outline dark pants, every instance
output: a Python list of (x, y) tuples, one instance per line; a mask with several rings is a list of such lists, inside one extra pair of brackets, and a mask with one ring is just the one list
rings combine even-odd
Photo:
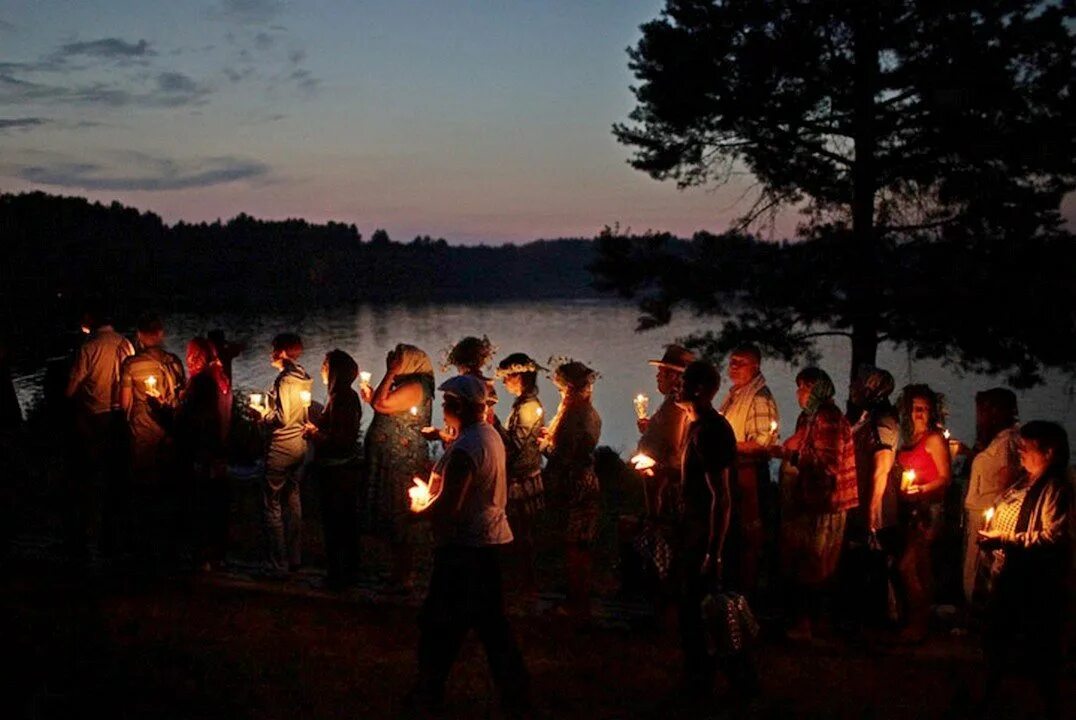
[(499, 548), (495, 546), (477, 548), (448, 545), (437, 548), (428, 593), (420, 618), (419, 670), (418, 693), (422, 703), (435, 707), (441, 704), (449, 671), (469, 630), (474, 627), (485, 649), (493, 679), (500, 692), (502, 705), (508, 710), (517, 710), (528, 705), (528, 677), (518, 648), (504, 613)]
[(319, 488), (328, 583), (332, 586), (342, 586), (354, 581), (357, 575), (359, 556), (359, 542), (357, 524), (357, 476), (361, 469), (356, 462), (343, 465), (315, 468)]
[(267, 559), (272, 567), (279, 570), (298, 568), (302, 559), (302, 512), (300, 486), (304, 456), (290, 458), (270, 450), (266, 465), (266, 476), (263, 488), (263, 514), (266, 537)]
[(193, 543), (194, 557), (199, 564), (219, 565), (225, 560), (227, 551), (231, 502), (231, 487), (226, 471), (215, 471), (199, 468), (193, 472), (192, 492), (193, 498)]
[(106, 556), (128, 548), (130, 535), (130, 492), (129, 473), (127, 469), (126, 427), (122, 413), (110, 412), (95, 414), (78, 412), (75, 419), (75, 449), (71, 456), (67, 471), (68, 484), (67, 539), (69, 550), (74, 557), (85, 558), (90, 527), (95, 524), (97, 509), (100, 506), (100, 549)]

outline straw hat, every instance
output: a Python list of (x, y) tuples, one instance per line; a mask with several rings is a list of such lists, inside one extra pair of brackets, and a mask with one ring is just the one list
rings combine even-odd
[(677, 344), (671, 344), (666, 347), (664, 354), (661, 359), (648, 361), (649, 364), (656, 366), (669, 368), (681, 372), (690, 364), (697, 359), (693, 352)]

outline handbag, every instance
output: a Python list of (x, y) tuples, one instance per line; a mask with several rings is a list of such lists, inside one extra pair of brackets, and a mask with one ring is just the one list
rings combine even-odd
[(729, 657), (745, 652), (754, 644), (759, 634), (759, 625), (744, 595), (735, 592), (721, 591), (716, 588), (702, 599), (701, 610), (706, 639), (706, 646), (710, 656)]

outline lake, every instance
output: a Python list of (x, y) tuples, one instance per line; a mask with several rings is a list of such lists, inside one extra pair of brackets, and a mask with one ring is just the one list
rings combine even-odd
[[(520, 350), (544, 363), (549, 356), (569, 356), (587, 363), (603, 375), (594, 389), (594, 403), (603, 420), (602, 442), (624, 453), (631, 451), (638, 437), (631, 400), (640, 391), (650, 396), (652, 412), (660, 402), (648, 359), (660, 357), (665, 344), (694, 331), (713, 327), (687, 313), (678, 313), (670, 325), (642, 333), (634, 332), (638, 312), (634, 307), (614, 300), (584, 301), (546, 301), (473, 305), (360, 306), (302, 315), (173, 315), (165, 318), (168, 334), (166, 345), (183, 358), (186, 339), (216, 327), (224, 328), (230, 337), (243, 341), (249, 349), (233, 363), (237, 392), (266, 391), (276, 373), (269, 363), (269, 344), (274, 334), (287, 330), (300, 333), (306, 348), (302, 362), (315, 378), (325, 352), (337, 347), (355, 357), (361, 368), (372, 372), (375, 386), (385, 369), (385, 354), (398, 342), (412, 343), (426, 350), (434, 361), (438, 382), (447, 375), (439, 370), (445, 352), (452, 343), (466, 335), (488, 335), (498, 350), (495, 360)], [(879, 353), (879, 364), (894, 374), (898, 388), (909, 382), (924, 382), (947, 394), (950, 427), (954, 436), (970, 444), (974, 441), (974, 392), (1005, 383), (1000, 379), (974, 374), (961, 374), (935, 361), (912, 361), (904, 350), (884, 346)], [(1048, 373), (1046, 385), (1018, 392), (1022, 420), (1047, 419), (1062, 422), (1071, 434), (1076, 430), (1076, 395), (1071, 377)], [(783, 437), (792, 429), (798, 411), (794, 395), (795, 368), (783, 362), (763, 361), (763, 371), (781, 409)], [(850, 345), (842, 338), (822, 338), (818, 345), (824, 367), (839, 388), (838, 400), (844, 403), (850, 359)], [(16, 376), (16, 386), (25, 411), (39, 391), (41, 372)], [(540, 376), (540, 394), (551, 417), (558, 397), (551, 380)], [(499, 417), (507, 417), (512, 398), (500, 387)], [(323, 402), (326, 388), (317, 380), (314, 397)], [(435, 422), (440, 423), (439, 403), (435, 403)], [(372, 414), (365, 408), (364, 426)]]

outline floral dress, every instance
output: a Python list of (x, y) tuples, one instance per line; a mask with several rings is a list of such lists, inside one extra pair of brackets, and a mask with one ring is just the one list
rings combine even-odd
[(548, 461), (545, 471), (545, 487), (552, 495), (561, 511), (566, 511), (565, 540), (570, 543), (589, 543), (595, 539), (600, 511), (600, 489), (594, 466), (594, 451), (600, 437), (601, 420), (591, 404), (572, 405), (564, 411), (552, 434), (552, 442), (546, 450)]
[(410, 515), (409, 489), (415, 476), (426, 477), (430, 463), (428, 445), (420, 430), (431, 423), (434, 382), (431, 375), (411, 375), (397, 378), (393, 390), (412, 382), (419, 382), (423, 391), (423, 398), (414, 415), (408, 410), (392, 414), (376, 413), (366, 435), (365, 448), (367, 467), (365, 492), (360, 494), (364, 502), (361, 511), (361, 532), (385, 538), (393, 542), (403, 542), (409, 539)]

